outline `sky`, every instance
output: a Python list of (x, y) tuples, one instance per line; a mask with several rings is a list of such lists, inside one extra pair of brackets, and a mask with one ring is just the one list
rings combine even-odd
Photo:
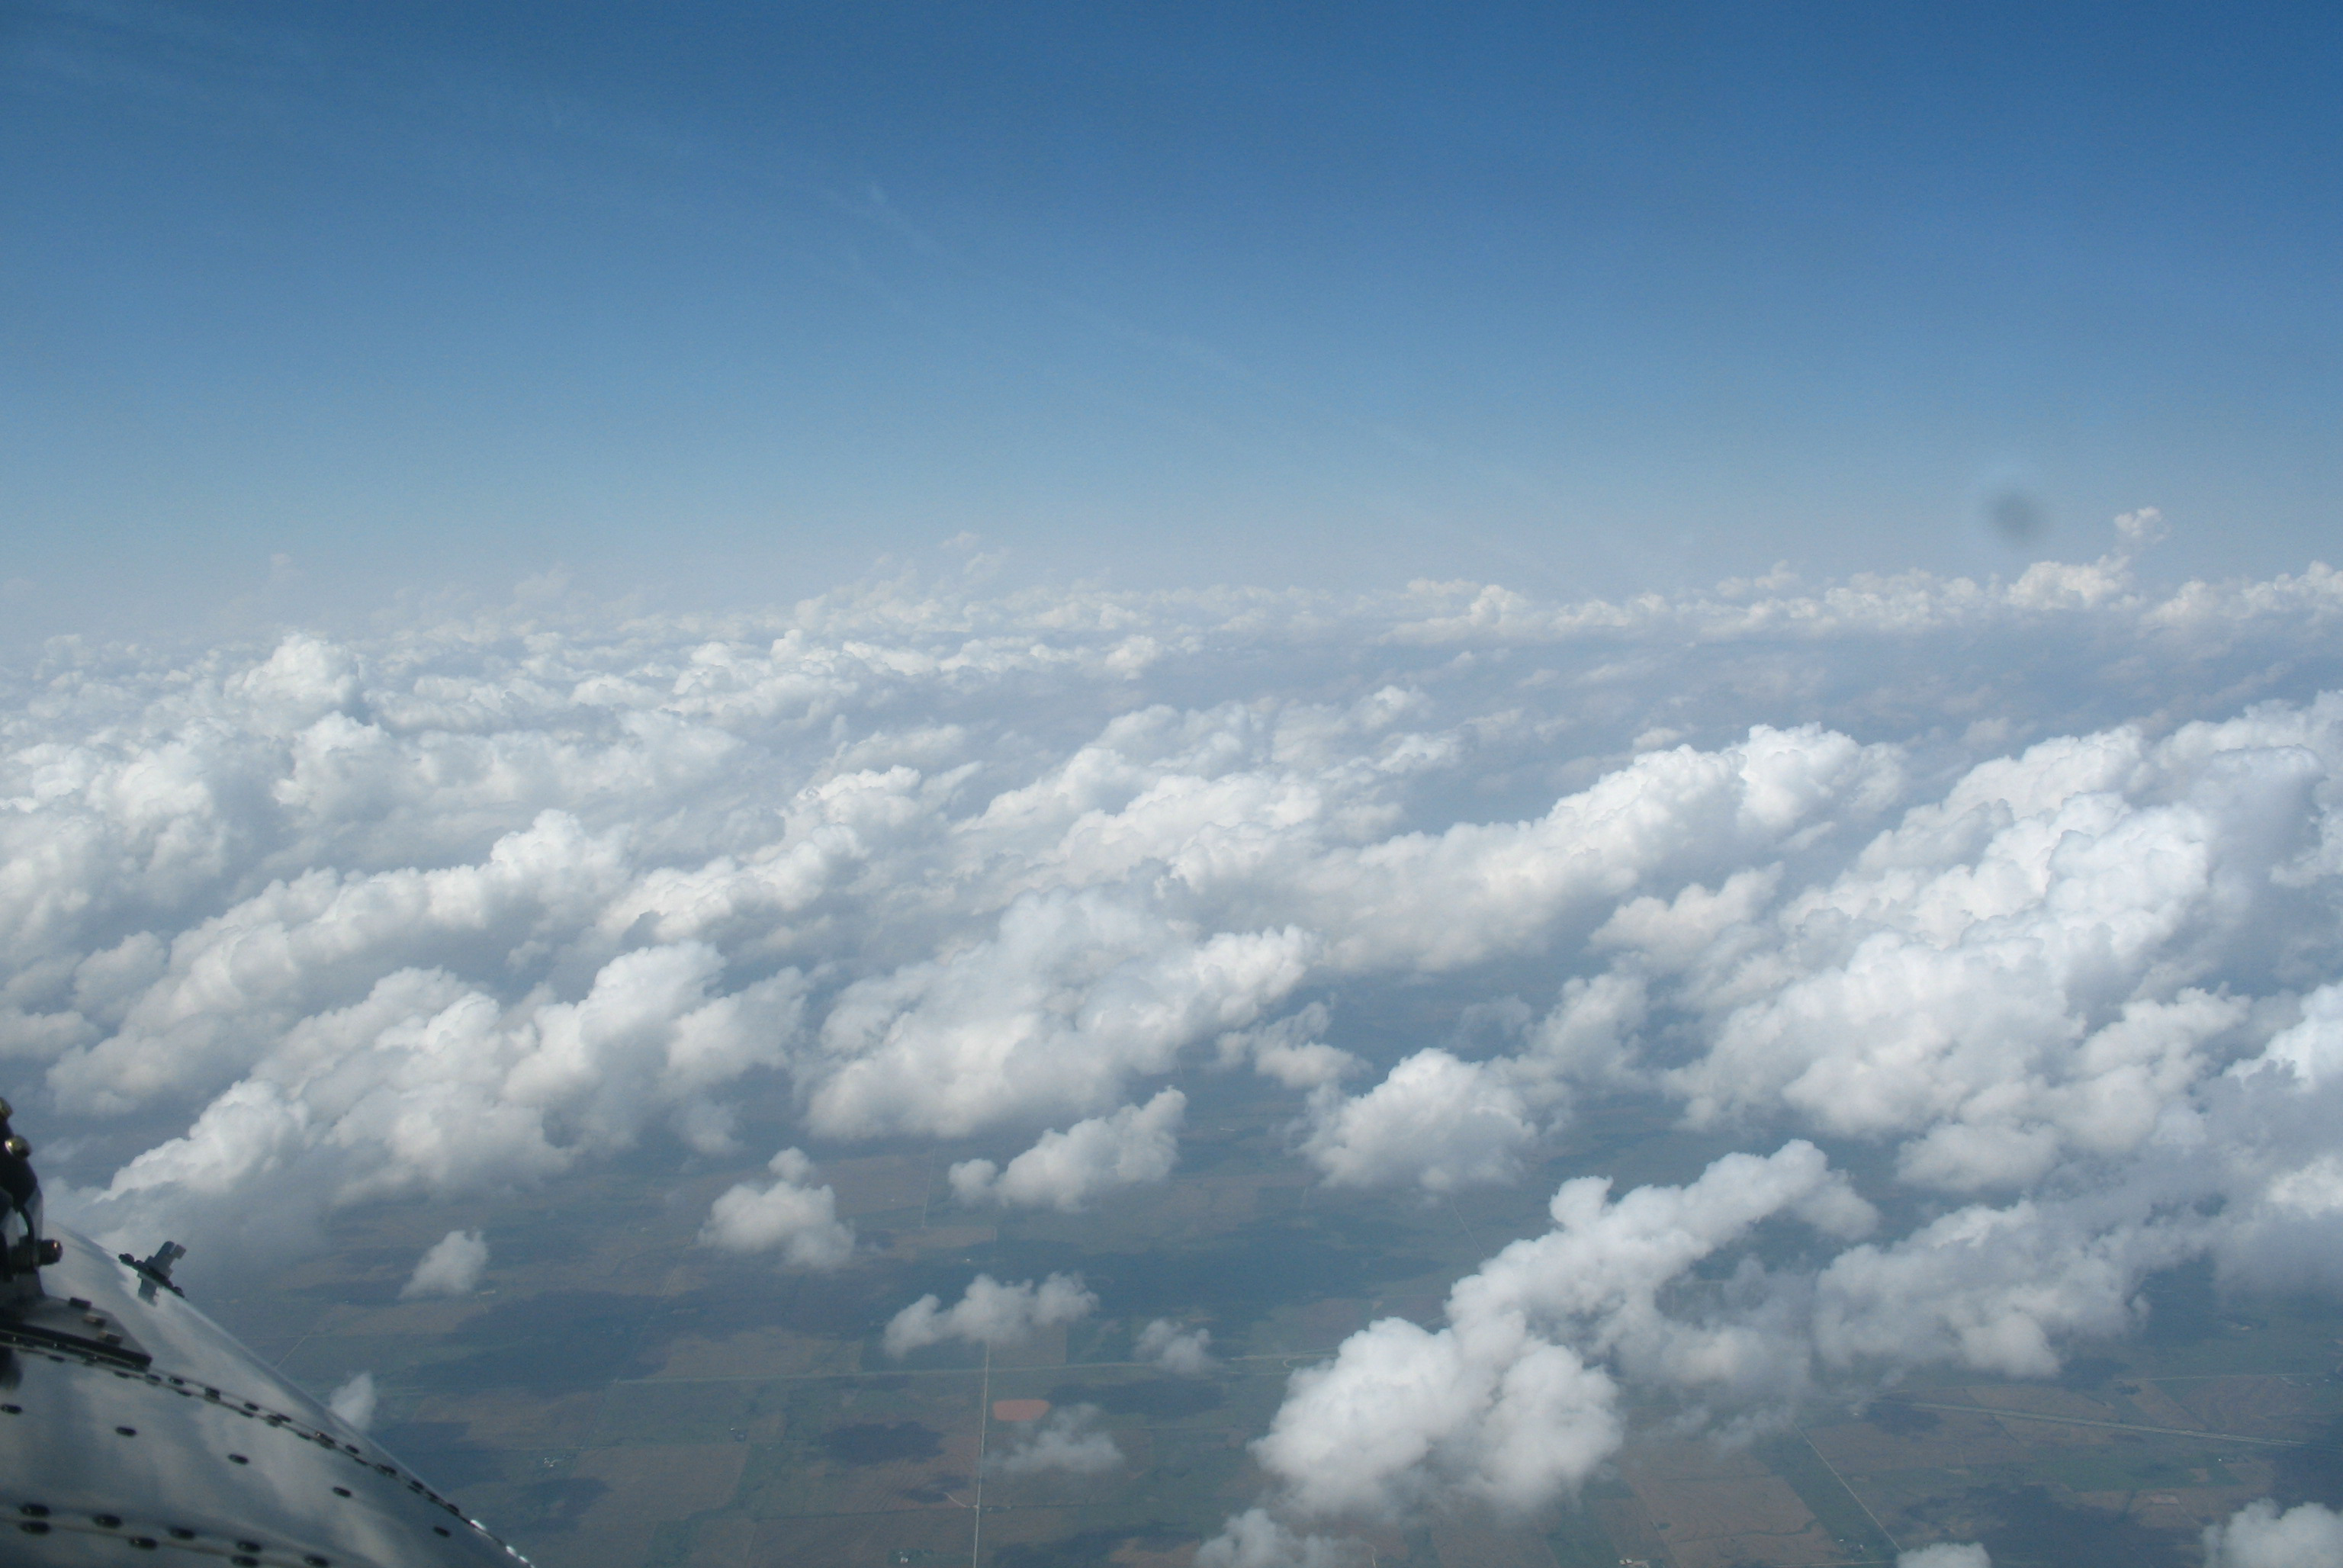
[(1009, 581), (1379, 588), (1465, 577), (1548, 597), (1679, 590), (1768, 569), (2006, 573), (2146, 504), (2171, 519), (2171, 569), (2207, 576), (2298, 568), (2322, 548), (2335, 495), (2338, 116), (2326, 72), (2343, 23), (2305, 6), (1284, 7), (174, 5), (124, 2), (13, 6), (0, 35), (0, 450), (12, 646), (59, 633), (245, 633), (437, 595), (488, 598), (555, 569), (592, 591), (671, 609), (784, 604), (968, 538)]

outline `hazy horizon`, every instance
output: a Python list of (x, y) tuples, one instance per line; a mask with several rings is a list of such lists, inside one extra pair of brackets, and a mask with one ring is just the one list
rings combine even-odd
[(970, 535), (1015, 582), (1395, 588), (1416, 578), (1491, 580), (1542, 598), (1682, 592), (1769, 570), (2015, 575), (2040, 555), (2086, 556), (2107, 517), (2159, 507), (2182, 576), (2273, 575), (2319, 553), (2338, 479), (2333, 393), (2338, 109), (2322, 77), (2336, 25), (2298, 8), (1686, 8), (1662, 20), (1510, 6), (1459, 17), (1413, 6), (1121, 16), (1070, 5), (831, 11), (800, 7), (180, 5), (156, 1), (19, 6), (1, 35), (0, 276), (13, 302), (0, 349), (7, 638), (209, 630), (221, 617), (371, 611), (401, 596), (491, 595), (558, 568), (594, 595), (677, 610), (789, 603)]

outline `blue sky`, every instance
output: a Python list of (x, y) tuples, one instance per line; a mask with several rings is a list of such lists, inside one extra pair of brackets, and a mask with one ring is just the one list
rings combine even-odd
[[(1549, 596), (1680, 587), (1786, 560), (1812, 576), (1915, 567), (2008, 574), (2036, 554), (2096, 555), (2110, 514), (2156, 504), (2175, 525), (2166, 568), (2217, 575), (2292, 568), (2328, 548), (2338, 477), (2338, 21), (2313, 7), (1859, 6), (1479, 7), (545, 5), (32, 5), (0, 26), (0, 441), (12, 634), (213, 618), (286, 618), (450, 587), (488, 594), (558, 564), (586, 588), (680, 607), (784, 601), (974, 533), (1011, 579), (1384, 586), (1421, 576), (1486, 578)], [(2044, 526), (2014, 542), (1986, 521), (2010, 493)]]

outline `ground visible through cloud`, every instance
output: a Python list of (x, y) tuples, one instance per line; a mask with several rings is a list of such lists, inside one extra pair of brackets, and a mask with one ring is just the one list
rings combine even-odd
[[(1807, 585), (1783, 572), (1678, 599), (1544, 604), (1489, 585), (1420, 584), (1398, 595), (1026, 593), (992, 598), (944, 577), (865, 584), (750, 620), (642, 619), (585, 602), (184, 651), (58, 642), (9, 681), (0, 735), (0, 1049), (61, 1216), (125, 1248), (183, 1239), (193, 1290), (320, 1265), (353, 1226), (408, 1213), (425, 1234), (384, 1288), (404, 1312), (476, 1322), (515, 1254), (487, 1215), (620, 1177), (696, 1194), (669, 1228), (693, 1262), (860, 1304), (829, 1330), (903, 1379), (937, 1356), (1147, 1366), (1161, 1387), (1272, 1391), (1223, 1446), (1242, 1466), (1173, 1506), (1199, 1563), (1335, 1563), (1443, 1519), (1589, 1518), (1650, 1440), (1755, 1455), (1816, 1412), (1905, 1399), (1913, 1422), (1954, 1420), (1913, 1389), (2062, 1385), (2083, 1346), (2157, 1342), (2159, 1292), (2197, 1277), (2219, 1302), (2330, 1301), (2343, 1279), (2342, 577), (2318, 564), (2274, 580), (2151, 586), (2156, 517), (2120, 518), (2103, 555), (1989, 583), (1913, 576)], [(1203, 1221), (1241, 1126), (1247, 1215), (1273, 1190), (1361, 1226), (1453, 1213), (1465, 1251), (1415, 1307), (1327, 1323), (1324, 1343), (1247, 1352), (1243, 1279), (1133, 1284), (1124, 1261)], [(1061, 1486), (1085, 1509), (1175, 1471), (1111, 1389), (1070, 1400), (984, 1460), (1003, 1489)], [(2155, 1536), (2239, 1565), (2343, 1538), (2319, 1497), (2272, 1483)], [(1896, 1515), (1949, 1565), (2020, 1508), (1970, 1520)], [(369, 1418), (413, 1405), (380, 1367), (361, 1387)], [(910, 1415), (852, 1441), (916, 1460)], [(916, 1194), (870, 1196), (884, 1161), (923, 1173)], [(975, 1453), (931, 1456), (974, 1484)]]

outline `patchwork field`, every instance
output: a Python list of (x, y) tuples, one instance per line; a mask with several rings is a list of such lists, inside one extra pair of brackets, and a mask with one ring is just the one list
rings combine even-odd
[[(816, 1275), (718, 1254), (694, 1241), (710, 1200), (748, 1171), (614, 1170), (467, 1211), (379, 1211), (345, 1216), (324, 1254), (209, 1309), (320, 1393), (363, 1370), (377, 1380), (381, 1439), (547, 1568), (765, 1568), (770, 1564), (974, 1563), (1017, 1568), (1086, 1563), (1185, 1568), (1198, 1543), (1264, 1492), (1247, 1444), (1265, 1432), (1291, 1374), (1381, 1316), (1437, 1325), (1447, 1285), (1509, 1239), (1544, 1229), (1539, 1185), (1421, 1203), (1307, 1187), (1282, 1155), (1275, 1107), (1211, 1107), (1180, 1177), (1080, 1215), (977, 1213), (954, 1206), (934, 1154), (842, 1157), (822, 1166), (863, 1249), (849, 1268)], [(1983, 1540), (2002, 1567), (2194, 1564), (2200, 1529), (2258, 1495), (2343, 1501), (2343, 1387), (2332, 1375), (2343, 1322), (2308, 1305), (2221, 1313), (2198, 1280), (2145, 1340), (2082, 1349), (2058, 1383), (1918, 1382), (1819, 1407), (1730, 1446), (1680, 1434), (1665, 1411), (1638, 1412), (1636, 1436), (1575, 1502), (1528, 1519), (1461, 1509), (1363, 1534), (1374, 1563), (1445, 1568), (1807, 1568), (1892, 1562), (1896, 1552), (1937, 1540)], [(1080, 1269), (1101, 1309), (993, 1355), (950, 1342), (892, 1360), (876, 1338), (890, 1314), (930, 1291), (950, 1300), (979, 1270), (1010, 1280)], [(496, 1251), (484, 1289), (462, 1302), (399, 1302), (397, 1291), (417, 1253), (453, 1224), (486, 1229)], [(1114, 1462), (1091, 1473), (1000, 1468), (1051, 1412), (1074, 1412), (1113, 1442)], [(1136, 1330), (1158, 1315), (1211, 1329), (1215, 1363), (1203, 1376), (1172, 1376), (1134, 1357)], [(1635, 1128), (1643, 1180), (1707, 1157), (1694, 1139)], [(1558, 1153), (1549, 1174), (1570, 1175), (1599, 1150)]]

